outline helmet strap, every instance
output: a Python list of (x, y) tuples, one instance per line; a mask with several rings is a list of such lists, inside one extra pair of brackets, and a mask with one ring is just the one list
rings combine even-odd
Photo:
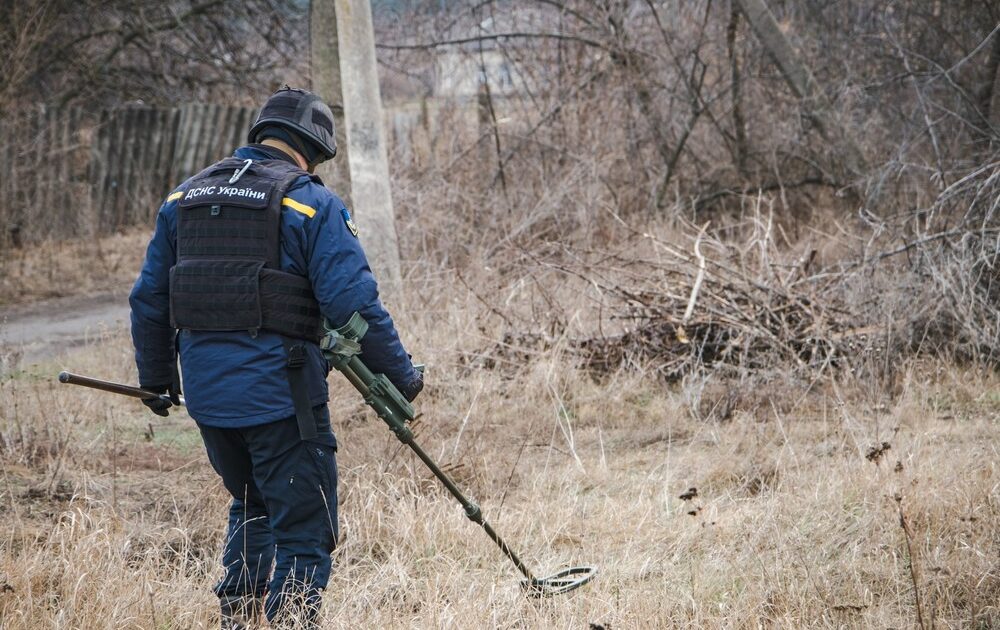
[(310, 174), (314, 173), (316, 166), (323, 161), (322, 158), (322, 153), (319, 153), (318, 157), (311, 161), (309, 159), (310, 152), (305, 143), (299, 135), (295, 133), (289, 133), (288, 135), (292, 141), (294, 147), (307, 163), (307, 170)]
[(276, 125), (272, 127), (267, 127), (261, 130), (257, 137), (259, 141), (268, 138), (274, 138), (287, 144), (298, 153), (306, 164), (306, 169), (309, 173), (313, 173), (317, 165), (323, 161), (323, 153), (311, 145), (298, 134), (286, 128)]

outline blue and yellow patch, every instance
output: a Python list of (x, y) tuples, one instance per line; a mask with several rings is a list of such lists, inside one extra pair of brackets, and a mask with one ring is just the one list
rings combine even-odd
[(346, 225), (352, 234), (357, 237), (359, 232), (358, 228), (352, 220), (348, 210), (345, 208), (341, 208), (341, 213)]

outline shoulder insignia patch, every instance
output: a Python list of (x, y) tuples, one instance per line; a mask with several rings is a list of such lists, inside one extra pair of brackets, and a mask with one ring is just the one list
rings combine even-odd
[(177, 191), (171, 194), (167, 197), (166, 202), (172, 202), (177, 200), (181, 198), (184, 194), (183, 190)]
[(346, 225), (352, 234), (356, 237), (358, 236), (359, 232), (358, 228), (351, 218), (350, 214), (346, 208), (342, 208), (341, 213)]

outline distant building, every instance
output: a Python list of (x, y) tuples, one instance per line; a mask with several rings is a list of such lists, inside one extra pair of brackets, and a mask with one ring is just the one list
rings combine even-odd
[(462, 49), (451, 49), (442, 51), (438, 56), (436, 62), (436, 78), (434, 86), (434, 95), (443, 98), (474, 98), (479, 92), (482, 85), (488, 81), (491, 92), (495, 95), (508, 95), (516, 91), (512, 63), (498, 48), (474, 52)]
[(517, 68), (519, 58), (530, 53), (536, 42), (530, 38), (507, 38), (475, 40), (477, 36), (501, 36), (506, 33), (540, 32), (545, 15), (529, 8), (515, 11), (497, 12), (485, 19), (464, 29), (453, 29), (449, 35), (450, 39), (465, 39), (474, 40), (458, 45), (441, 47), (437, 51), (433, 92), (435, 97), (461, 99), (474, 98), (479, 92), (482, 85), (488, 82), (491, 93), (495, 96), (508, 96), (528, 90), (527, 79)]

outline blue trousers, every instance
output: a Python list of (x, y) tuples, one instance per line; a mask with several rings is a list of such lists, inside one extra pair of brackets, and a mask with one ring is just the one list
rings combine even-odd
[(223, 429), (199, 425), (209, 459), (232, 498), (229, 514), (228, 533), (222, 560), (226, 572), (214, 591), (221, 597), (266, 597), (265, 609), (268, 619), (272, 620), (295, 609), (298, 614), (315, 615), (330, 575), (331, 557), (338, 536), (336, 442), (331, 426), (328, 408), (324, 405), (315, 409), (318, 436), (313, 440), (301, 441), (295, 417), (253, 427)]

